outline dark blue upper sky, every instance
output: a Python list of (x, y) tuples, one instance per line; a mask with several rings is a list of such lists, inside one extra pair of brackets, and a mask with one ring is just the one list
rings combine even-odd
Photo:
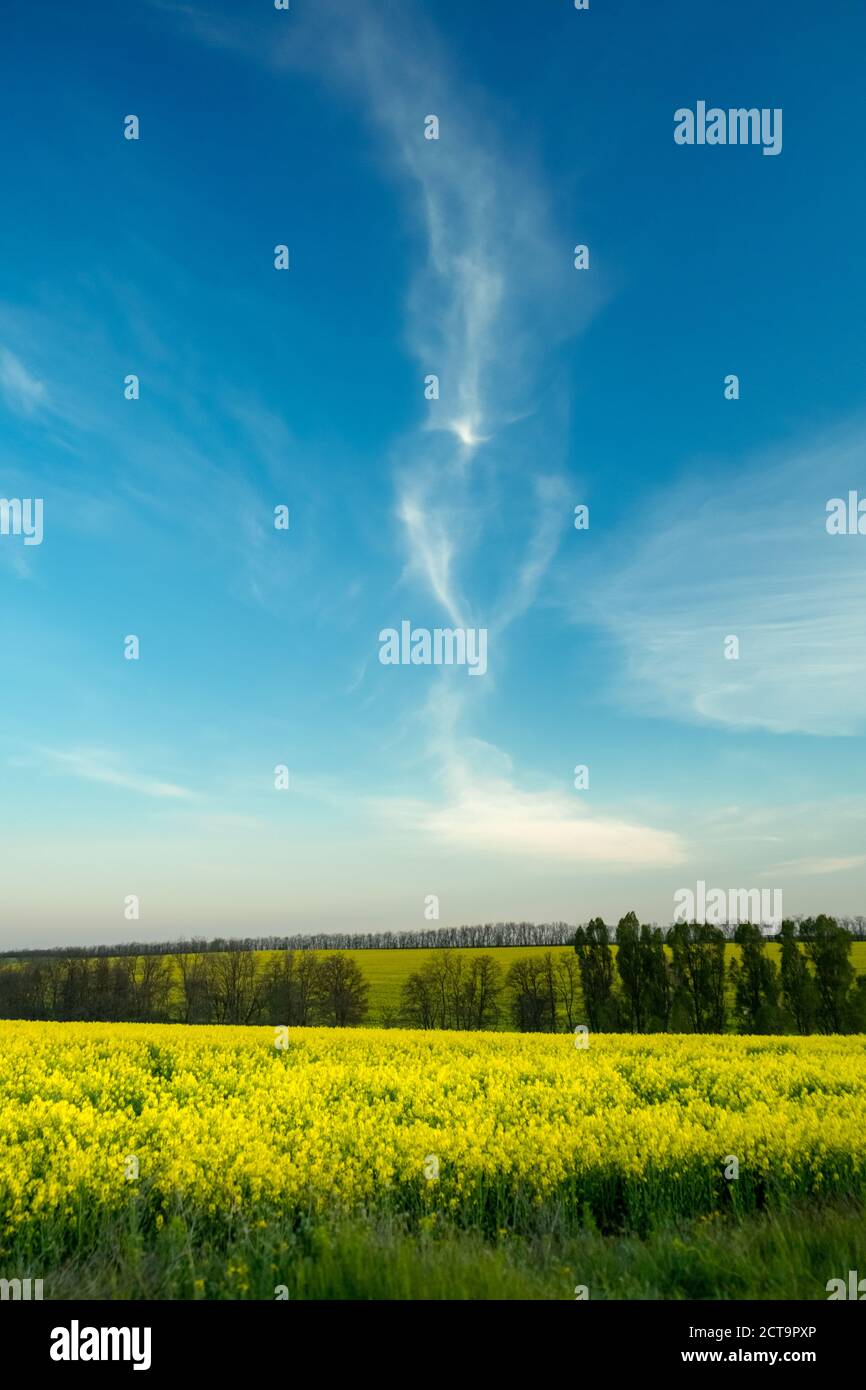
[[(861, 912), (866, 887), (862, 777), (866, 684), (866, 535), (829, 536), (826, 503), (865, 486), (863, 12), (847, 3), (703, 6), (474, 0), (200, 5), (14, 4), (4, 16), (0, 133), (5, 215), (0, 222), (0, 494), (45, 500), (42, 545), (0, 534), (4, 668), (4, 941), (161, 936), (181, 932), (421, 926), (426, 896), (438, 896), (442, 922), (605, 915), (669, 919), (675, 889), (695, 882), (784, 888), (786, 911)], [(488, 671), (380, 664), (379, 633), (401, 625), (488, 629)], [(676, 144), (674, 111), (706, 106), (782, 110), (783, 149)], [(137, 926), (122, 915), (129, 894), (142, 902)], [(589, 530), (573, 528), (576, 504), (590, 506)], [(140, 660), (124, 660), (124, 638), (140, 637)], [(290, 768), (289, 791), (274, 790), (275, 766)], [(274, 269), (276, 245), (289, 246), (290, 270)], [(589, 270), (573, 268), (577, 243), (589, 246)], [(127, 374), (140, 377), (140, 399), (124, 399)], [(289, 531), (273, 527), (277, 505), (290, 507)], [(139, 116), (140, 139), (123, 138), (127, 115)], [(589, 766), (589, 789), (574, 788), (575, 765)], [(424, 140), (427, 115), (439, 116), (439, 140)], [(436, 373), (441, 396), (425, 400), (425, 377)]]

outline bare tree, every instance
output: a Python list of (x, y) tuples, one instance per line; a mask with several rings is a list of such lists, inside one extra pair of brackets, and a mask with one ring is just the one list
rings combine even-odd
[(255, 954), (252, 950), (241, 949), (215, 953), (208, 957), (209, 968), (208, 993), (214, 1020), (219, 1023), (248, 1024), (255, 1016), (260, 1006), (261, 986), (257, 971)]
[(501, 1012), (499, 1002), (503, 987), (503, 971), (491, 955), (473, 957), (470, 963), (467, 978), (463, 987), (463, 1002), (462, 1007), (463, 1027), (477, 1030), (494, 1028), (499, 1021)]
[(554, 1032), (556, 1023), (555, 1011), (552, 1007), (546, 968), (541, 957), (533, 956), (516, 960), (511, 967), (506, 978), (506, 985), (510, 992), (510, 1002), (512, 1018), (520, 1032)]
[(558, 956), (555, 965), (555, 986), (558, 1000), (562, 1007), (569, 1031), (573, 1031), (580, 1020), (578, 1015), (580, 994), (579, 983), (579, 966), (575, 955), (568, 953)]
[(174, 963), (180, 982), (181, 1006), (181, 1021), (188, 1024), (207, 1022), (209, 1015), (208, 965), (206, 956), (199, 951), (187, 953), (182, 953), (170, 958)]

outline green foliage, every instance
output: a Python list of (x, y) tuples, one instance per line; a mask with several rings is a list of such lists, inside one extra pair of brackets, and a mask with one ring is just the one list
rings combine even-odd
[(765, 936), (758, 926), (748, 923), (738, 925), (735, 937), (741, 948), (740, 960), (732, 960), (730, 970), (734, 993), (734, 1013), (741, 1032), (767, 1034), (783, 1032), (783, 1017), (780, 1005), (780, 982), (778, 965), (767, 957)]
[[(180, 1212), (158, 1232), (142, 1230), (134, 1218), (115, 1218), (102, 1232), (97, 1250), (62, 1256), (47, 1243), (40, 1256), (47, 1298), (62, 1300), (274, 1300), (281, 1285), (291, 1300), (573, 1300), (576, 1284), (586, 1285), (592, 1300), (749, 1299), (825, 1300), (827, 1278), (866, 1265), (866, 1209), (854, 1201), (794, 1206), (784, 1212), (663, 1223), (640, 1235), (630, 1230), (604, 1235), (590, 1223), (578, 1227), (540, 1220), (520, 1231), (506, 1226), (490, 1238), (439, 1219), (296, 1223), (278, 1216), (266, 1225), (239, 1222), (226, 1234), (205, 1230)], [(28, 1266), (5, 1263), (2, 1277), (26, 1277)]]
[(817, 995), (813, 978), (808, 968), (806, 959), (795, 936), (795, 924), (787, 919), (782, 925), (781, 938), (781, 979), (784, 1004), (788, 1015), (798, 1032), (806, 1034), (812, 1031), (817, 1010)]
[(666, 1031), (669, 1026), (672, 1000), (672, 986), (671, 971), (664, 947), (664, 936), (661, 929), (639, 924), (635, 914), (630, 912), (618, 923), (616, 966), (620, 977), (623, 1003), (622, 1011), (627, 1029), (637, 1032)]
[(672, 950), (674, 985), (672, 1024), (675, 1030), (699, 1033), (724, 1031), (726, 1026), (725, 971), (725, 942), (723, 933), (719, 928), (703, 923), (677, 923), (671, 928), (668, 938)]
[(574, 948), (577, 953), (584, 1004), (589, 1027), (594, 1031), (600, 1032), (617, 1031), (620, 1025), (620, 1011), (613, 990), (614, 970), (608, 930), (602, 919), (594, 918), (585, 927), (579, 926), (575, 933)]
[(813, 967), (817, 1000), (817, 1024), (820, 1032), (835, 1033), (844, 1031), (852, 1001), (850, 997), (854, 987), (855, 973), (850, 960), (851, 936), (830, 917), (821, 915), (814, 919), (810, 919), (805, 923), (806, 951)]

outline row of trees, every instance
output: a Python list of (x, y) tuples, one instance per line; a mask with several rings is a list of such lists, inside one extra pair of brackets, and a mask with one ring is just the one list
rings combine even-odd
[(858, 978), (851, 960), (851, 935), (832, 918), (824, 916), (782, 923), (780, 961), (768, 956), (766, 937), (758, 926), (741, 924), (734, 934), (740, 953), (727, 964), (724, 933), (719, 928), (703, 924), (677, 924), (664, 936), (659, 929), (639, 924), (634, 913), (629, 913), (617, 924), (615, 968), (607, 927), (599, 918), (574, 934), (587, 1025), (597, 1030), (720, 1032), (727, 1028), (729, 994), (733, 1002), (733, 1023), (743, 1033), (813, 1032), (842, 1033), (866, 1031), (866, 977)]
[(347, 1026), (363, 1022), (369, 1009), (369, 987), (352, 956), (285, 952), (269, 959), (262, 970), (260, 957), (250, 949), (208, 953), (194, 952), (182, 955), (84, 959), (72, 958), (29, 961), (0, 968), (0, 1017), (39, 1020), (161, 1022)]
[[(123, 944), (29, 949), (0, 952), (0, 956), (19, 960), (43, 958), (79, 958), (181, 955), (269, 950), (314, 951), (404, 949), (493, 949), (505, 947), (552, 947), (572, 944), (576, 927), (567, 923), (498, 922), (483, 924), (376, 933), (326, 933), (275, 937), (192, 939), (169, 942), (127, 942)], [(866, 939), (866, 916), (833, 919), (854, 939)], [(796, 935), (803, 939), (813, 918), (790, 918)], [(736, 938), (737, 925), (732, 924), (718, 928), (729, 941)], [(657, 927), (653, 923), (653, 930), (662, 930), (666, 940), (670, 929)]]
[[(731, 1023), (742, 1033), (841, 1033), (866, 1031), (866, 977), (857, 978), (851, 959), (851, 935), (827, 916), (782, 925), (779, 960), (770, 957), (762, 930), (748, 923), (737, 927), (738, 956), (726, 955), (726, 938), (720, 927), (682, 923), (665, 932), (628, 913), (613, 932), (598, 918), (572, 932), (573, 951), (523, 954), (505, 972), (493, 954), (470, 954), (449, 948), (438, 950), (402, 984), (399, 1007), (385, 1009), (377, 1022), (427, 1029), (492, 1030), (507, 1022), (521, 1032), (551, 1032), (584, 1024), (594, 1031), (723, 1033)], [(36, 959), (0, 967), (0, 1017), (73, 1021), (177, 1021), (189, 1023), (353, 1026), (369, 1015), (369, 985), (352, 954), (287, 950), (263, 956), (247, 948), (219, 952), (194, 951), (177, 955)]]
[(594, 1032), (725, 1032), (730, 1022), (742, 1033), (841, 1033), (866, 1031), (866, 976), (858, 979), (850, 959), (852, 937), (832, 919), (823, 916), (806, 921), (799, 938), (793, 921), (782, 924), (780, 961), (769, 958), (765, 934), (753, 924), (740, 924), (735, 935), (740, 957), (728, 960), (723, 930), (702, 924), (679, 924), (667, 932), (643, 923), (629, 912), (612, 933), (599, 918), (574, 932), (574, 955), (550, 952), (519, 958), (505, 974), (493, 956), (464, 957), (447, 950), (437, 953), (422, 969), (410, 975), (402, 989), (399, 1021), (420, 1028), (496, 1028), (506, 1016), (517, 1030), (551, 1032), (584, 1024)]
[(111, 945), (35, 948), (0, 952), (0, 956), (18, 959), (49, 957), (91, 958), (102, 955), (110, 957), (224, 952), (230, 950), (308, 950), (312, 951), (459, 948), (487, 949), (509, 946), (539, 947), (571, 944), (575, 926), (562, 922), (540, 924), (525, 922), (499, 922), (455, 927), (431, 927), (427, 929), (368, 933), (334, 933), (246, 938), (180, 939), (173, 942), (129, 942)]

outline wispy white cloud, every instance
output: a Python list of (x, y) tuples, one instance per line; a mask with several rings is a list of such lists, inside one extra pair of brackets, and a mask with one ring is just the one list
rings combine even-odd
[(195, 794), (185, 787), (169, 782), (161, 781), (121, 767), (110, 753), (103, 750), (79, 749), (64, 750), (41, 748), (36, 752), (46, 767), (88, 781), (118, 787), (151, 798), (178, 800), (193, 799)]
[[(426, 376), (439, 377), (440, 399), (428, 401), (420, 427), (394, 444), (395, 508), (405, 560), (403, 577), (419, 583), (455, 625), (496, 624), (500, 633), (531, 604), (557, 547), (565, 491), (562, 475), (566, 444), (564, 386), (557, 386), (555, 363), (558, 345), (585, 325), (602, 300), (599, 275), (576, 275), (571, 263), (571, 228), (556, 228), (543, 176), (518, 133), (504, 134), (420, 7), (402, 2), (320, 0), (313, 13), (293, 13), (291, 27), (258, 26), (194, 5), (151, 0), (156, 9), (173, 14), (199, 41), (238, 52), (281, 71), (301, 70), (337, 84), (360, 103), (369, 121), (381, 132), (384, 159), (406, 188), (408, 211), (423, 244), (407, 293), (405, 334), (417, 366), (419, 406)], [(507, 544), (500, 530), (491, 546), (488, 523), (501, 522), (506, 485), (511, 507)], [(439, 117), (439, 140), (425, 139), (426, 116)], [(485, 578), (483, 595), (472, 583), (471, 567), (480, 565)], [(535, 430), (533, 443), (512, 438), (514, 428)]]
[[(439, 377), (439, 398), (428, 402), (416, 428), (393, 444), (395, 513), (404, 560), (403, 580), (437, 605), (454, 626), (483, 625), (497, 636), (496, 662), (502, 668), (505, 632), (536, 600), (567, 524), (570, 493), (565, 474), (567, 419), (564, 386), (557, 382), (556, 353), (560, 342), (584, 326), (600, 301), (597, 277), (577, 276), (571, 266), (571, 229), (556, 228), (541, 173), (515, 135), (503, 136), (417, 6), (359, 1), (352, 6), (321, 0), (313, 22), (299, 14), (289, 34), (270, 41), (265, 51), (275, 68), (309, 70), (351, 93), (380, 132), (388, 169), (406, 185), (408, 209), (422, 245), (407, 293), (404, 331), (417, 367), (419, 409), (425, 377)], [(445, 769), (441, 799), (418, 809), (414, 824), (433, 838), (557, 855), (569, 861), (675, 862), (680, 852), (675, 836), (579, 811), (557, 792), (521, 791), (499, 751), (461, 734), (468, 704), (440, 679), (413, 723), (423, 731), (412, 755)], [(262, 50), (240, 27), (212, 26), (186, 6), (182, 11), (199, 38), (261, 58)], [(426, 116), (439, 117), (439, 140), (424, 139)], [(378, 807), (386, 815), (403, 804), (390, 799)]]
[[(486, 538), (485, 521), (497, 512), (500, 487), (516, 465), (508, 426), (532, 413), (538, 402), (540, 364), (549, 362), (558, 340), (585, 323), (590, 307), (566, 281), (567, 239), (553, 230), (542, 182), (526, 153), (505, 147), (491, 122), (462, 95), (460, 84), (433, 36), (403, 23), (381, 22), (373, 8), (360, 6), (355, 40), (362, 60), (352, 65), (351, 79), (360, 85), (367, 108), (384, 131), (397, 168), (408, 179), (427, 250), (411, 284), (407, 306), (407, 338), (422, 380), (431, 372), (439, 378), (440, 398), (429, 402), (422, 430), (400, 441), (396, 451), (397, 515), (403, 526), (408, 572), (421, 578), (455, 624), (467, 625), (481, 605), (469, 601), (470, 571)], [(521, 563), (519, 533), (506, 556), (487, 551), (487, 571), (501, 591), (494, 603), (505, 619), (522, 611), (556, 547), (539, 545), (537, 535), (530, 531), (528, 559)], [(440, 118), (439, 140), (425, 140), (422, 121), (427, 112)], [(548, 471), (563, 447), (546, 439), (542, 453)]]
[(681, 863), (685, 855), (678, 835), (630, 822), (579, 811), (561, 792), (524, 792), (502, 779), (466, 785), (448, 806), (432, 811), (425, 822), (429, 831), (448, 843), (528, 857), (548, 857), (569, 862), (599, 865), (658, 866)]
[[(124, 331), (155, 362), (146, 387), (150, 398), (147, 416), (135, 430), (118, 429), (117, 402), (92, 389), (93, 381), (112, 372), (117, 350), (101, 318), (95, 319), (70, 290), (62, 301), (20, 307), (0, 302), (0, 342), (15, 343), (17, 354), (0, 347), (0, 400), (13, 390), (23, 415), (29, 398), (41, 404), (31, 412), (42, 433), (41, 485), (50, 499), (53, 533), (148, 533), (156, 547), (171, 532), (194, 528), (194, 544), (203, 541), (235, 563), (225, 571), (234, 593), (269, 612), (278, 612), (289, 590), (314, 609), (329, 585), (307, 582), (317, 563), (316, 522), (324, 505), (317, 482), (316, 449), (306, 446), (307, 470), (293, 469), (287, 461), (300, 447), (284, 420), (260, 402), (254, 388), (223, 382), (214, 392), (218, 405), (189, 384), (193, 377), (162, 343), (152, 329), (148, 304), (128, 295), (112, 278), (99, 276), (95, 285), (122, 318)], [(273, 505), (289, 498), (307, 522), (282, 546), (273, 526)], [(163, 277), (181, 299), (182, 273), (147, 248), (149, 272)], [(51, 341), (52, 374), (50, 394), (31, 369), (41, 344)], [(13, 458), (6, 461), (6, 491), (28, 496), (32, 483)], [(27, 575), (33, 561), (20, 547), (5, 547), (0, 560)], [(169, 342), (182, 336), (163, 313), (159, 328)]]
[[(369, 120), (380, 130), (388, 168), (406, 185), (408, 210), (423, 244), (407, 293), (405, 329), (408, 347), (417, 364), (419, 405), (426, 376), (439, 377), (439, 399), (429, 401), (418, 428), (395, 444), (395, 515), (401, 527), (405, 578), (418, 581), (455, 625), (498, 621), (500, 632), (529, 605), (556, 548), (554, 474), (562, 470), (565, 448), (562, 410), (551, 407), (557, 345), (584, 326), (600, 301), (598, 276), (577, 276), (571, 267), (571, 230), (555, 227), (543, 176), (517, 134), (504, 135), (418, 5), (359, 1), (348, 8), (337, 0), (321, 0), (313, 24), (299, 16), (290, 33), (269, 45), (270, 60), (278, 67), (304, 68), (336, 81), (360, 101)], [(489, 545), (489, 524), (499, 521), (505, 482), (513, 505), (508, 544)], [(535, 428), (534, 448), (515, 445), (512, 430)], [(439, 119), (439, 139), (426, 139), (424, 122), (430, 114)], [(483, 596), (472, 583), (472, 568), (480, 564), (486, 580)], [(522, 532), (524, 490), (530, 501), (527, 529)], [(249, 38), (237, 31), (236, 45), (251, 53)], [(537, 525), (533, 515), (540, 507), (547, 513)], [(226, 43), (223, 28), (210, 42)], [(543, 398), (544, 418), (535, 415)]]
[(558, 476), (540, 475), (534, 479), (535, 498), (528, 521), (529, 531), (522, 558), (515, 568), (512, 582), (494, 611), (492, 626), (498, 634), (531, 607), (554, 558), (567, 523), (569, 495), (564, 479)]
[(466, 626), (465, 600), (456, 593), (453, 569), (458, 521), (448, 515), (448, 509), (431, 497), (431, 473), (402, 478), (397, 514), (405, 529), (407, 560), (406, 572), (418, 575), (425, 579), (432, 593), (455, 626)]
[[(845, 496), (862, 481), (866, 430), (858, 427), (772, 457), (752, 459), (742, 471), (693, 480), (668, 493), (650, 512), (642, 510), (639, 535), (631, 527), (616, 539), (622, 555), (607, 553), (605, 574), (581, 589), (580, 605), (568, 600), (574, 619), (606, 627), (621, 644), (625, 663), (616, 687), (629, 706), (649, 713), (737, 728), (830, 735), (855, 735), (866, 727), (866, 538), (827, 535), (826, 501)], [(723, 641), (730, 635), (739, 639), (739, 660), (726, 660)]]
[(471, 853), (494, 853), (518, 861), (548, 859), (567, 864), (628, 867), (676, 865), (686, 858), (686, 846), (678, 834), (629, 818), (596, 812), (582, 791), (570, 795), (558, 788), (525, 789), (518, 784), (511, 758), (501, 749), (481, 739), (459, 735), (466, 697), (441, 683), (431, 695), (423, 716), (428, 732), (427, 760), (438, 795), (427, 799), (400, 796), (372, 798), (368, 808), (394, 832), (408, 831), (428, 847), (447, 846)]
[(17, 413), (30, 416), (45, 400), (47, 394), (45, 384), (30, 372), (18, 356), (6, 347), (0, 346), (0, 390), (8, 406)]
[(686, 853), (679, 835), (623, 819), (599, 815), (579, 805), (558, 790), (524, 791), (506, 777), (480, 778), (474, 774), (459, 781), (443, 804), (430, 804), (409, 798), (378, 799), (371, 806), (393, 831), (408, 830), (430, 843), (459, 848), (468, 854), (491, 853), (521, 860), (551, 859), (564, 863), (625, 868), (646, 866), (663, 867), (682, 863)]
[(784, 874), (790, 876), (805, 876), (834, 874), (858, 868), (866, 864), (866, 855), (853, 855), (851, 856), (823, 857), (808, 857), (786, 861), (771, 867), (765, 875)]

